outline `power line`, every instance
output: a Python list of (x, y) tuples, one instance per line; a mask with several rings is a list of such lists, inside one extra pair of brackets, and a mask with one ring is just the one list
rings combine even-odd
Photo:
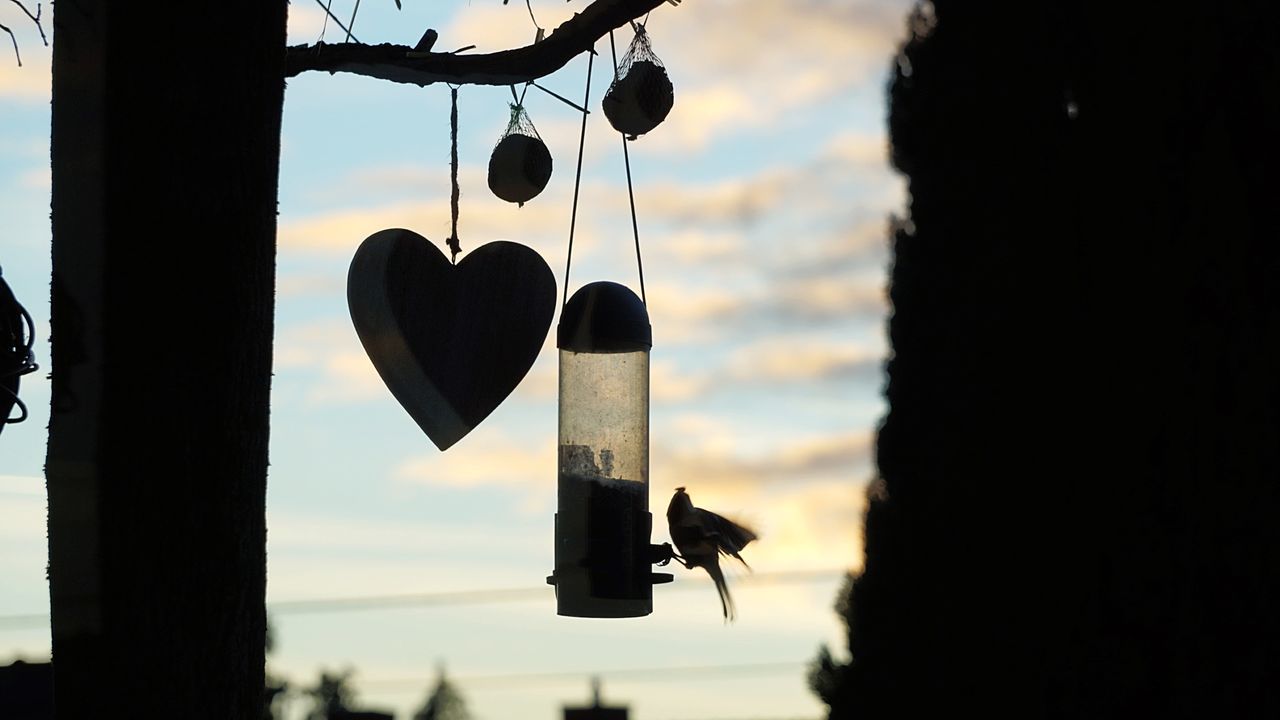
[[(792, 661), (786, 662), (748, 663), (725, 665), (667, 666), (605, 670), (584, 670), (497, 674), (466, 676), (449, 676), (449, 680), (459, 685), (474, 687), (492, 684), (504, 687), (525, 684), (539, 685), (557, 681), (571, 681), (576, 683), (595, 677), (607, 680), (649, 681), (696, 680), (710, 677), (763, 676), (790, 673), (809, 666), (811, 661)], [(428, 687), (432, 681), (428, 676), (409, 678), (385, 678), (351, 681), (362, 689), (391, 691), (400, 690), (420, 690)]]
[[(276, 615), (380, 610), (417, 607), (461, 606), (508, 602), (549, 601), (554, 599), (554, 590), (549, 587), (539, 588), (526, 587), (522, 588), (502, 588), (353, 597), (333, 597), (275, 601), (266, 603), (268, 611)], [(842, 568), (833, 569), (755, 573), (733, 579), (735, 586), (795, 585), (837, 580), (852, 571)], [(37, 629), (50, 627), (50, 616), (46, 613), (4, 615), (0, 616), (0, 630)], [(687, 590), (707, 584), (705, 577), (673, 584), (659, 591), (663, 593), (673, 590)]]

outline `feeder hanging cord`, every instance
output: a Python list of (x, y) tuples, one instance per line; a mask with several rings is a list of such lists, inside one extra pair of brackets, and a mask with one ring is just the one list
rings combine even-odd
[(580, 186), (583, 154), (588, 115), (585, 109), (589, 104), (589, 100), (592, 66), (595, 53), (594, 47), (588, 50), (588, 67), (584, 97), (581, 129), (573, 196), (566, 262), (562, 307), (567, 305), (569, 282), (573, 243)]
[[(625, 133), (619, 132), (622, 143), (633, 232), (642, 302), (647, 305), (647, 299), (645, 291), (643, 268), (637, 218), (629, 159), (628, 144)], [(614, 67), (614, 77), (617, 78), (618, 70), (618, 63), (613, 32), (611, 29), (610, 34), (610, 44)], [(644, 25), (639, 25), (637, 31), (637, 37), (644, 32)]]

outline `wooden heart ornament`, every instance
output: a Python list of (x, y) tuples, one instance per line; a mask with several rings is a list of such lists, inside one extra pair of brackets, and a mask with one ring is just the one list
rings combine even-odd
[(488, 243), (473, 250), (454, 266), (432, 242), (407, 229), (387, 229), (369, 236), (356, 251), (349, 269), (347, 295), (352, 321), (363, 346), (388, 389), (441, 451), (450, 447), (486, 418), (512, 391), (530, 369), (546, 338), (555, 311), (556, 285), (553, 273), (539, 254), (524, 245), (503, 241)]

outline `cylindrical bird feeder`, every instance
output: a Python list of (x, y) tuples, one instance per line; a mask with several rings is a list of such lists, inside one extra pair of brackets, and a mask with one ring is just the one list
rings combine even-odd
[(556, 586), (557, 614), (578, 617), (638, 617), (652, 613), (652, 583), (663, 579), (651, 575), (650, 538), (653, 518), (648, 508), (649, 353), (653, 341), (645, 304), (628, 288), (613, 282), (595, 282), (580, 288), (566, 304), (558, 327), (559, 383), (558, 509), (555, 525), (555, 572), (549, 580)]

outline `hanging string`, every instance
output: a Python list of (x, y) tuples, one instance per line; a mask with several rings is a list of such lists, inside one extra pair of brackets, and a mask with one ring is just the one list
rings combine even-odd
[(523, 101), (527, 93), (528, 87), (532, 84), (536, 84), (531, 82), (527, 82), (518, 96), (516, 93), (514, 85), (510, 85), (509, 87), (512, 94), (513, 100), (516, 107), (523, 107)]
[(451, 113), (450, 117), (451, 133), (451, 181), (452, 185), (451, 200), (451, 235), (446, 242), (451, 252), (451, 260), (455, 265), (460, 251), (460, 243), (457, 232), (459, 213), (459, 206), (460, 190), (458, 180), (458, 142), (457, 138), (458, 130), (458, 87), (450, 85), (451, 93)]
[[(582, 163), (585, 141), (585, 133), (587, 125), (588, 113), (584, 110), (582, 117), (582, 122), (573, 197), (564, 283), (564, 297), (562, 305), (567, 305), (571, 260), (581, 177)], [(593, 47), (588, 52), (588, 66), (586, 84), (586, 89), (584, 93), (583, 108), (589, 106), (589, 98), (592, 68), (595, 52)]]
[[(644, 277), (637, 217), (629, 158), (628, 143), (625, 133), (619, 133), (622, 140), (624, 163), (626, 171), (627, 185), (633, 231), (641, 297), (642, 301), (647, 305), (647, 298), (645, 292)], [(610, 44), (614, 67), (614, 77), (617, 78), (618, 66), (613, 30), (610, 30)], [(643, 24), (640, 30), (643, 31)]]
[(536, 30), (535, 43), (540, 42), (545, 36), (545, 31), (538, 23), (533, 12), (530, 0), (526, 0), (526, 5), (532, 22)]

